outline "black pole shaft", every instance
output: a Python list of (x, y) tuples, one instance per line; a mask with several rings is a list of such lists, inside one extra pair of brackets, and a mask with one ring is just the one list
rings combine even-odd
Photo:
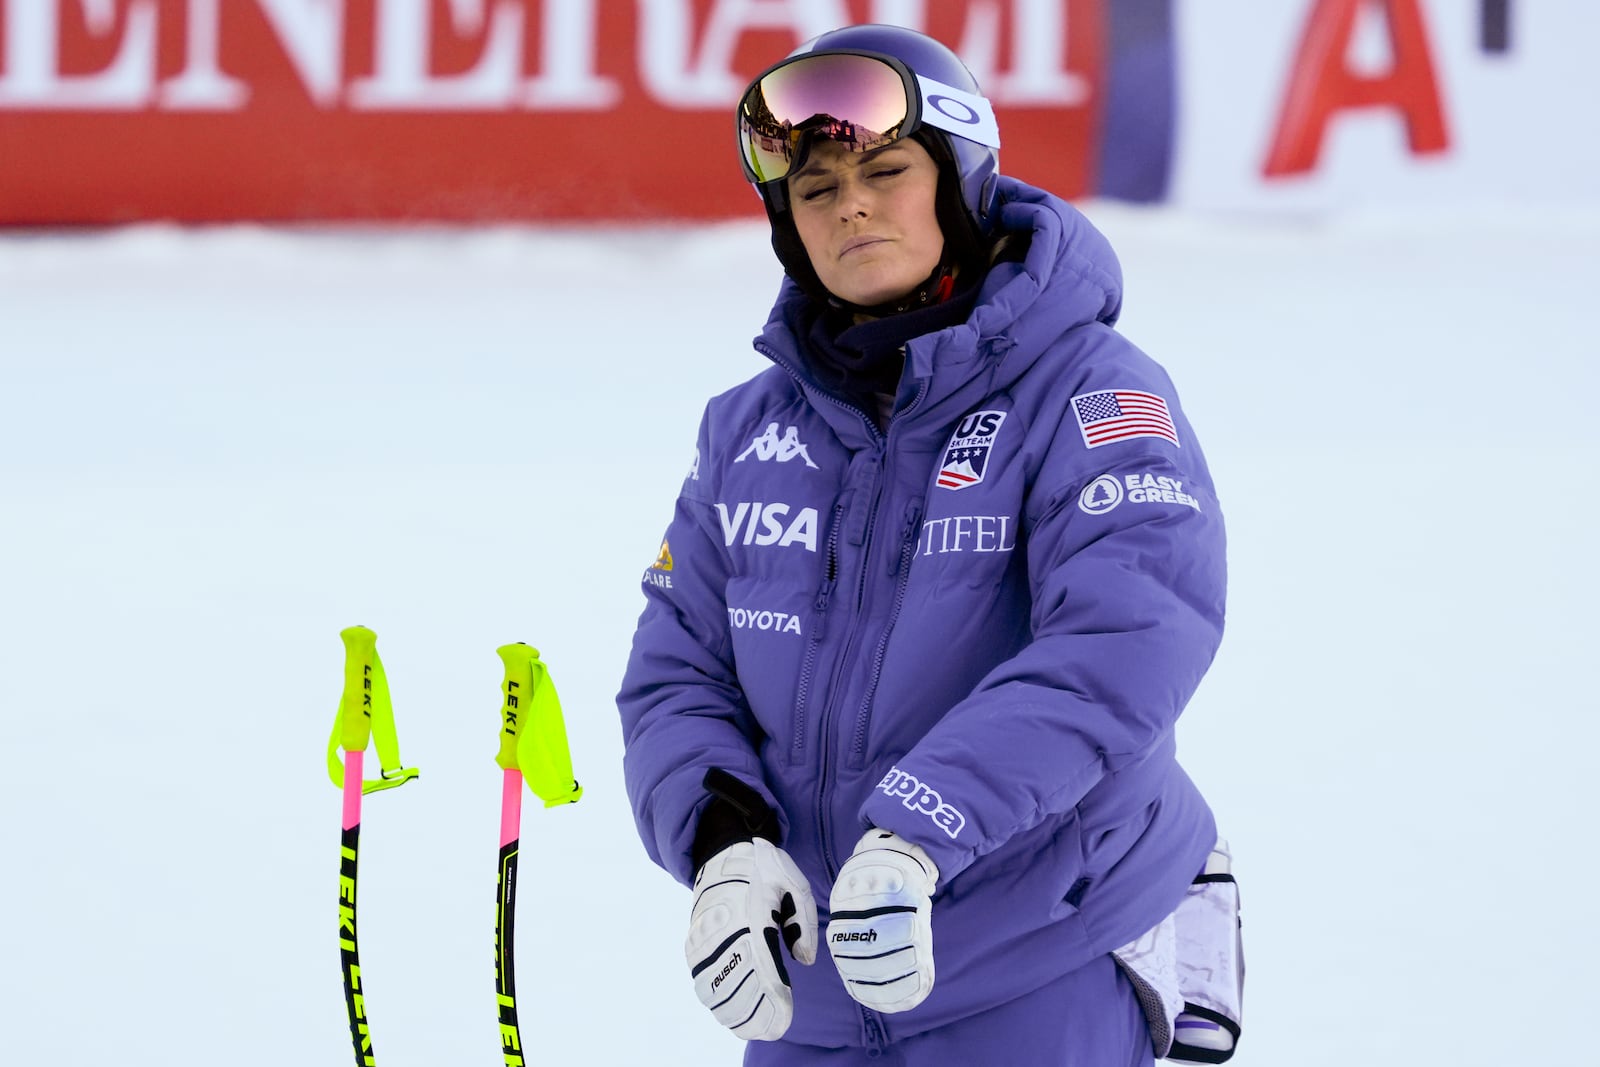
[(512, 839), (502, 846), (499, 853), (499, 874), (497, 890), (496, 957), (496, 988), (504, 1067), (524, 1067), (524, 1051), (521, 1043), (515, 994), (514, 955), (514, 935), (519, 839)]
[(357, 937), (356, 911), (359, 832), (360, 827), (358, 823), (343, 830), (341, 837), (340, 900), (340, 947), (345, 1001), (356, 1067), (374, 1067), (375, 1061), (362, 993)]

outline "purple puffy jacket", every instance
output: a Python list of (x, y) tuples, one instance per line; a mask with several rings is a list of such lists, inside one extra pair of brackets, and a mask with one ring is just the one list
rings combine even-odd
[(1105, 238), (1064, 200), (1004, 177), (1002, 227), (1033, 234), (1024, 260), (993, 267), (966, 324), (913, 339), (889, 431), (820, 388), (808, 373), (793, 331), (804, 297), (788, 282), (756, 347), (777, 365), (710, 401), (659, 560), (644, 574), (646, 600), (618, 701), (626, 742), (625, 777), (639, 831), (651, 858), (687, 885), (705, 771), (719, 766), (754, 787), (779, 812), (784, 847), (809, 878), (823, 914), (837, 870), (867, 826), (889, 829), (925, 847), (942, 872), (932, 915), (938, 978), (929, 999), (909, 1013), (880, 1017), (849, 999), (825, 951), (813, 967), (790, 966), (797, 1008), (787, 1039), (824, 1046), (876, 1045), (1008, 1002), (1141, 935), (1174, 909), (1217, 838), (1209, 807), (1175, 760), (1174, 725), (1212, 660), (1224, 628), (1225, 528), (1205, 459), (1165, 371), (1112, 329), (1121, 305), (1120, 268)]

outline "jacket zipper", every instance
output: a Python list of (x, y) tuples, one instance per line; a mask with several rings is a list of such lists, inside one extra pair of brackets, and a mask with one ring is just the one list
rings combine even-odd
[[(774, 349), (758, 340), (754, 344), (755, 349), (770, 359), (792, 377), (803, 390), (809, 385), (816, 389), (817, 393), (838, 407), (859, 417), (867, 428), (870, 436), (880, 444), (885, 440), (885, 435), (878, 427), (874, 419), (863, 409), (817, 387), (783, 356)], [(922, 391), (926, 390), (925, 383)]]
[[(820, 734), (818, 788), (816, 799), (816, 815), (821, 855), (830, 879), (836, 878), (838, 870), (833, 858), (833, 849), (827, 813), (831, 767), (833, 707), (838, 691), (838, 677), (848, 663), (860, 623), (865, 594), (876, 514), (884, 486), (888, 480), (881, 469), (868, 506), (861, 550), (861, 565), (854, 604), (845, 638), (834, 667), (834, 683), (830, 687), (823, 710)], [(883, 462), (886, 454), (880, 450), (879, 461)]]
[[(883, 467), (871, 498), (861, 550), (861, 573), (848, 630), (833, 672), (834, 683), (830, 686), (821, 717), (818, 786), (815, 810), (821, 856), (830, 880), (837, 878), (838, 868), (834, 862), (827, 808), (831, 762), (830, 726), (839, 673), (848, 661), (862, 615), (876, 512), (884, 487), (890, 480), (887, 476), (888, 449), (887, 436), (865, 411), (823, 390), (818, 393), (837, 406), (860, 418), (878, 449)], [(774, 349), (758, 340), (753, 346), (787, 372), (803, 389), (808, 382), (796, 367)], [(930, 382), (923, 380), (917, 394), (901, 415), (907, 414), (918, 405), (927, 393)], [(904, 594), (903, 574), (897, 588), (893, 617), (897, 617)], [(810, 683), (809, 668), (814, 670), (814, 656), (808, 656), (802, 679), (808, 691)], [(872, 689), (876, 688), (876, 676), (881, 666), (881, 662), (875, 663)], [(909, 358), (906, 346), (901, 346), (901, 358)], [(830, 536), (830, 555), (837, 542)], [(899, 568), (907, 571), (903, 557)], [(906, 549), (902, 543), (901, 556), (905, 557)]]
[(889, 575), (896, 578), (896, 589), (890, 613), (875, 651), (865, 695), (858, 710), (852, 740), (849, 764), (853, 767), (863, 766), (865, 762), (866, 736), (870, 712), (880, 680), (888, 643), (898, 620), (905, 598), (911, 564), (918, 541), (916, 536), (922, 508), (918, 502), (907, 507), (900, 534), (900, 551), (891, 561)]
[[(829, 707), (823, 706), (816, 816), (822, 860), (831, 880), (838, 875), (833, 861), (826, 809), (827, 784), (830, 767)], [(819, 626), (802, 667), (802, 675), (797, 689), (796, 725), (791, 752), (797, 762), (804, 742), (805, 717), (802, 704), (807, 699), (815, 665), (815, 653), (820, 644), (820, 614)], [(818, 394), (836, 406), (857, 416), (866, 428), (870, 437), (881, 452), (887, 438), (866, 411), (839, 398), (824, 390), (816, 390)], [(882, 482), (873, 494), (862, 550), (864, 578), (858, 588), (856, 608), (844, 646), (847, 650), (852, 642), (864, 588), (866, 555), (871, 543), (871, 527)], [(754, 347), (787, 372), (804, 391), (809, 382), (790, 361), (770, 346), (756, 340)], [(819, 610), (825, 608), (837, 573), (837, 524), (830, 534), (830, 552), (824, 590), (819, 595), (817, 602)], [(829, 687), (828, 700), (832, 703), (839, 670), (846, 657), (841, 655), (834, 665), (834, 684)], [(836, 504), (835, 515), (839, 514), (840, 506)]]
[[(797, 687), (795, 749), (796, 759), (803, 742), (804, 708), (822, 635), (822, 617), (837, 577), (837, 537), (842, 518), (842, 505), (834, 505), (835, 527), (830, 533), (828, 561), (823, 587), (816, 600), (818, 620)], [(920, 506), (913, 504), (903, 529), (900, 552), (889, 573), (899, 576), (888, 628), (877, 652), (865, 707), (869, 707), (875, 692), (888, 637), (903, 604), (909, 568), (909, 552), (916, 542), (905, 533), (920, 517)], [(849, 631), (834, 670), (834, 682), (828, 693), (830, 704), (837, 689), (837, 677), (855, 637), (865, 595), (867, 568), (877, 507), (887, 478), (883, 476), (873, 491), (861, 551), (861, 575)], [(830, 880), (837, 878), (838, 869), (833, 862), (826, 807), (830, 756), (828, 707), (824, 707), (820, 749), (819, 782), (816, 812), (821, 855)], [(879, 448), (887, 466), (887, 436), (867, 412), (821, 389), (818, 393), (837, 406), (858, 416)], [(877, 1013), (861, 1008), (869, 1047), (877, 1054), (886, 1044), (883, 1025)], [(795, 366), (769, 346), (757, 341), (753, 346), (787, 372), (802, 388), (808, 383)], [(930, 383), (925, 379), (903, 414), (915, 408), (925, 396)], [(864, 746), (863, 727), (858, 726), (858, 743)], [(908, 358), (906, 346), (901, 346), (901, 358)]]
[(835, 502), (825, 560), (825, 574), (814, 601), (814, 622), (796, 688), (796, 696), (792, 718), (794, 723), (790, 756), (791, 765), (797, 763), (805, 747), (806, 707), (818, 651), (825, 633), (825, 617), (829, 600), (836, 582), (838, 569), (837, 544), (845, 509), (843, 502)]
[(878, 1055), (887, 1043), (883, 1025), (881, 1020), (877, 1013), (863, 1007), (861, 1011), (865, 1026), (868, 1047), (871, 1051), (868, 1055)]
[[(897, 578), (894, 599), (884, 632), (876, 649), (866, 694), (859, 709), (851, 747), (851, 765), (856, 768), (864, 765), (868, 716), (876, 694), (889, 639), (897, 623), (905, 598), (911, 562), (914, 555), (922, 509), (921, 501), (915, 501), (907, 507), (900, 534), (900, 552), (891, 562), (889, 576)], [(908, 413), (918, 406), (928, 390), (929, 382), (924, 379), (918, 392), (904, 410)], [(908, 358), (906, 347), (901, 346), (902, 359)]]

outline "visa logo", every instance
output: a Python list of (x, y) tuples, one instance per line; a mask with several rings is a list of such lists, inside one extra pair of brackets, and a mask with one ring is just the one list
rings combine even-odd
[(790, 519), (790, 505), (782, 503), (740, 502), (732, 506), (719, 502), (717, 506), (726, 545), (730, 547), (735, 544), (783, 547), (801, 543), (808, 551), (817, 552), (819, 518), (816, 508), (803, 507)]

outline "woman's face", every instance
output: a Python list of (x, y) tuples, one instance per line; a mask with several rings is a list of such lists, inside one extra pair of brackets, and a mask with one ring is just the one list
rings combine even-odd
[(932, 274), (942, 256), (943, 238), (934, 210), (939, 168), (927, 151), (916, 141), (905, 139), (869, 153), (856, 153), (829, 139), (812, 144), (805, 166), (786, 179), (793, 217), (801, 240), (820, 281), (833, 295), (856, 305), (873, 306), (909, 294)]

